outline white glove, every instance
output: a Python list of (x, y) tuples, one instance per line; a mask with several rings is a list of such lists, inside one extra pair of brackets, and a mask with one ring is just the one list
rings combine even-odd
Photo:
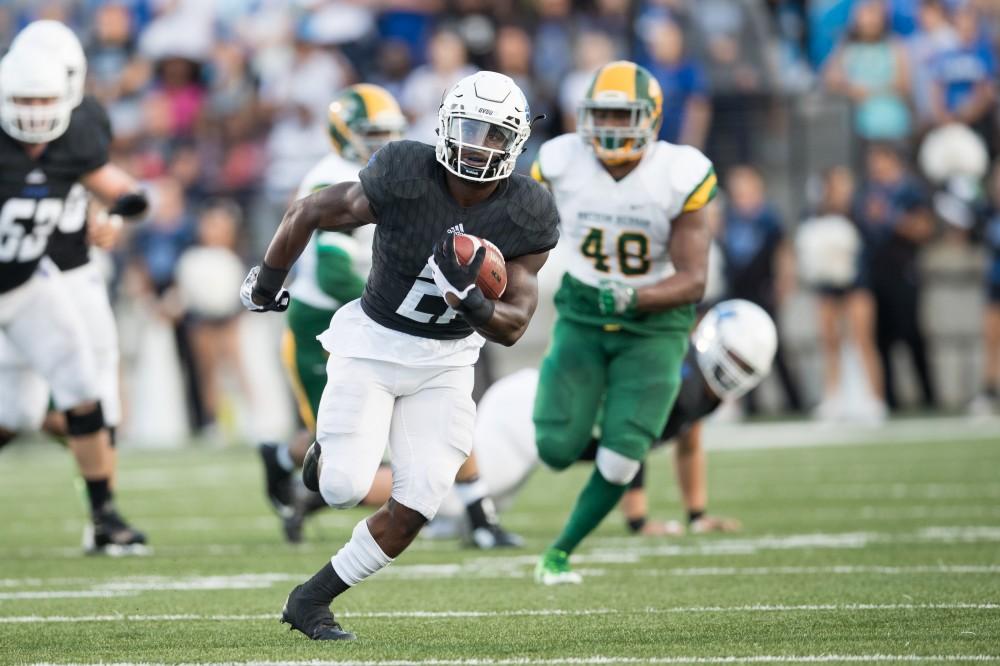
[(599, 287), (598, 304), (601, 313), (605, 315), (615, 315), (634, 312), (637, 298), (635, 289), (622, 283), (611, 280), (602, 280)]

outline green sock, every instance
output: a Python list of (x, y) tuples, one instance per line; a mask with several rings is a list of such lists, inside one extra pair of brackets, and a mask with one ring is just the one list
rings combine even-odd
[(552, 546), (570, 554), (588, 534), (593, 531), (618, 503), (627, 489), (627, 485), (616, 485), (606, 481), (595, 466), (591, 477), (579, 496), (568, 521), (562, 533)]

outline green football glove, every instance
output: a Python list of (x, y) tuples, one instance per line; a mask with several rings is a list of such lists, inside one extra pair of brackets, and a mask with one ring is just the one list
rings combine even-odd
[(598, 296), (598, 305), (602, 315), (613, 315), (628, 314), (635, 311), (637, 296), (635, 289), (622, 283), (611, 280), (603, 280), (600, 284)]

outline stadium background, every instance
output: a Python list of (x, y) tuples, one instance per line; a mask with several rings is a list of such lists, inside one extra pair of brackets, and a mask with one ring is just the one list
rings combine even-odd
[[(997, 73), (993, 46), (1000, 20), (1000, 3), (820, 0), (813, 2), (746, 0), (520, 0), (384, 0), (380, 2), (304, 0), (9, 0), (0, 6), (0, 45), (32, 19), (56, 18), (73, 27), (86, 47), (89, 89), (108, 107), (116, 134), (113, 159), (144, 182), (153, 203), (150, 218), (130, 231), (106, 264), (122, 335), (126, 441), (177, 447), (193, 432), (213, 442), (283, 437), (293, 428), (293, 408), (277, 360), (282, 318), (240, 313), (237, 290), (246, 268), (258, 259), (301, 177), (328, 149), (324, 109), (337, 90), (355, 81), (374, 81), (395, 93), (412, 122), (410, 137), (432, 142), (440, 94), (452, 83), (479, 67), (512, 75), (546, 121), (537, 124), (519, 168), (525, 172), (540, 142), (574, 127), (574, 105), (594, 68), (614, 58), (631, 58), (651, 68), (666, 91), (664, 138), (697, 144), (715, 161), (724, 186), (734, 166), (750, 164), (765, 177), (768, 218), (785, 236), (774, 249), (774, 268), (758, 276), (779, 310), (783, 348), (800, 400), (789, 400), (773, 377), (763, 389), (762, 412), (808, 414), (822, 398), (823, 382), (815, 293), (798, 281), (782, 247), (791, 247), (799, 224), (817, 206), (823, 170), (846, 164), (860, 185), (866, 180), (864, 152), (873, 141), (890, 140), (911, 163), (918, 187), (931, 208), (937, 186), (923, 178), (913, 160), (924, 134), (943, 122), (928, 107), (927, 97), (940, 76), (939, 60), (958, 50), (980, 61), (983, 89), (992, 91)], [(981, 323), (988, 258), (976, 222), (935, 209), (934, 235), (915, 252), (920, 279), (920, 323), (927, 337), (934, 396), (922, 396), (904, 350), (896, 349), (900, 409), (965, 410), (982, 385)], [(885, 17), (884, 31), (863, 41), (871, 62), (883, 63), (886, 52), (906, 60), (912, 85), (879, 101), (889, 112), (861, 108), (829, 75), (834, 50), (856, 43), (859, 15), (869, 4)], [(488, 349), (493, 376), (536, 363), (545, 347), (553, 314), (546, 296), (526, 339), (512, 350)], [(995, 148), (996, 110), (992, 101), (972, 126), (988, 147)], [(856, 360), (847, 348), (845, 389), (864, 385)], [(724, 200), (717, 207), (720, 249), (729, 251), (724, 230), (733, 214)], [(945, 25), (929, 26), (921, 7), (940, 4), (948, 13)], [(963, 43), (959, 14), (973, 11), (973, 44)], [(711, 296), (727, 294), (726, 273), (717, 263)], [(553, 270), (549, 270), (546, 294), (552, 294)]]

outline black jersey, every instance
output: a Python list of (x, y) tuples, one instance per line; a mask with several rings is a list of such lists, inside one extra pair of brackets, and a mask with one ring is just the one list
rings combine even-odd
[[(47, 254), (62, 271), (74, 269), (89, 262), (89, 244), (87, 240), (87, 209), (89, 196), (82, 185), (75, 183), (66, 199), (62, 216), (56, 230), (50, 237)], [(86, 128), (88, 132), (99, 133), (105, 143), (110, 144), (112, 135), (110, 120), (103, 106), (94, 97), (87, 95), (73, 113), (73, 120)]]
[(698, 365), (694, 348), (690, 346), (681, 368), (682, 383), (678, 395), (658, 444), (665, 443), (677, 436), (686, 433), (693, 424), (714, 411), (721, 403), (707, 384)]
[(20, 143), (0, 130), (0, 294), (27, 282), (47, 249), (49, 240), (62, 218), (70, 190), (81, 177), (106, 163), (108, 159), (108, 144), (105, 136), (83, 120), (83, 116), (74, 113), (69, 126), (64, 134), (49, 144), (37, 160), (31, 158)]
[(435, 244), (447, 230), (460, 231), (488, 239), (498, 247), (506, 260), (546, 251), (554, 247), (558, 239), (558, 213), (550, 193), (531, 178), (515, 174), (502, 182), (488, 200), (467, 209), (458, 205), (447, 190), (444, 168), (436, 162), (434, 146), (410, 141), (392, 142), (378, 151), (360, 174), (360, 180), (377, 220), (373, 249), (373, 264), (361, 301), (365, 314), (382, 325), (411, 335), (436, 339), (459, 339), (473, 333), (472, 327), (446, 304), (434, 282), (427, 261)]

